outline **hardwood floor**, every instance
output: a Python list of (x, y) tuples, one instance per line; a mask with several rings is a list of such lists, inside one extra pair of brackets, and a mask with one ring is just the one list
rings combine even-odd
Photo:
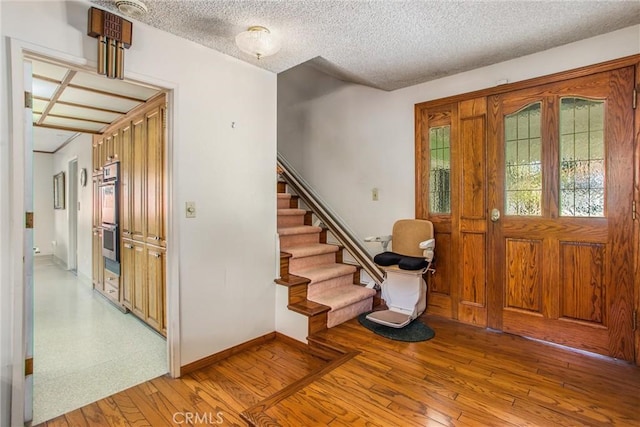
[(308, 426), (441, 426), (561, 426), (640, 425), (640, 368), (621, 361), (581, 353), (514, 336), (477, 328), (426, 315), (424, 319), (436, 332), (436, 337), (427, 342), (407, 343), (387, 340), (363, 328), (354, 320), (316, 335), (312, 348), (328, 343), (335, 349), (318, 350), (319, 355), (335, 354), (333, 361), (325, 361), (286, 340), (278, 339), (260, 345), (175, 380), (163, 376), (42, 424), (48, 426), (105, 426), (246, 425), (247, 418), (257, 425)]

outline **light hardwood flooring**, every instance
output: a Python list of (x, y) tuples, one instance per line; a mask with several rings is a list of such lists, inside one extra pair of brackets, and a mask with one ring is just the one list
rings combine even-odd
[(163, 376), (54, 419), (46, 426), (105, 426), (246, 425), (246, 419), (265, 426), (569, 426), (640, 426), (640, 368), (627, 363), (574, 351), (514, 336), (481, 329), (434, 317), (424, 316), (424, 320), (435, 330), (436, 336), (430, 342), (404, 343), (382, 338), (363, 328), (355, 319), (317, 335), (311, 343), (319, 349), (325, 344), (336, 349), (334, 361), (321, 360), (285, 339), (277, 338), (175, 380)]

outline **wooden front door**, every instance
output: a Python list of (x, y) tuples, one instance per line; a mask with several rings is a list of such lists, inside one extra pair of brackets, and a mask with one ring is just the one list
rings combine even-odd
[(493, 139), (488, 146), (489, 254), (490, 260), (488, 326), (507, 332), (554, 342), (626, 360), (634, 360), (632, 323), (633, 297), (633, 231), (632, 214), (633, 192), (633, 114), (631, 103), (634, 84), (634, 66), (489, 97), (489, 136)]

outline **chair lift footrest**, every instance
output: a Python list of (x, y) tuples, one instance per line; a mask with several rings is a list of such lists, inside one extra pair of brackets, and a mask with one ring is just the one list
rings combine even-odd
[(382, 311), (376, 311), (371, 313), (366, 316), (367, 319), (373, 322), (387, 326), (395, 328), (401, 328), (405, 326), (411, 322), (411, 315), (405, 314), (390, 310), (386, 310)]

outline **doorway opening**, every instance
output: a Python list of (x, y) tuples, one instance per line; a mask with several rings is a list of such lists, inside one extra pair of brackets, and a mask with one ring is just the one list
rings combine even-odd
[[(34, 200), (53, 198), (50, 184), (53, 174), (65, 172), (63, 203), (56, 207), (54, 203), (35, 207), (36, 215), (34, 247), (39, 248), (31, 267), (27, 262), (24, 269), (34, 272), (32, 304), (25, 305), (25, 315), (33, 321), (34, 372), (32, 390), (25, 390), (25, 407), (29, 408), (33, 400), (33, 413), (25, 412), (25, 419), (37, 424), (168, 372), (170, 364), (167, 339), (95, 289), (94, 254), (102, 251), (95, 245), (93, 217), (99, 208), (91, 182), (101, 175), (94, 164), (93, 136), (165, 89), (135, 82), (110, 81), (81, 68), (45, 56), (26, 54), (23, 61), (31, 63), (32, 72), (34, 149), (32, 160), (38, 161), (35, 168), (26, 163), (26, 179), (43, 185), (35, 185)], [(54, 148), (45, 146), (57, 137)], [(65, 95), (65, 88), (72, 89)], [(168, 306), (166, 297), (162, 303)], [(74, 77), (80, 78), (73, 84)]]

